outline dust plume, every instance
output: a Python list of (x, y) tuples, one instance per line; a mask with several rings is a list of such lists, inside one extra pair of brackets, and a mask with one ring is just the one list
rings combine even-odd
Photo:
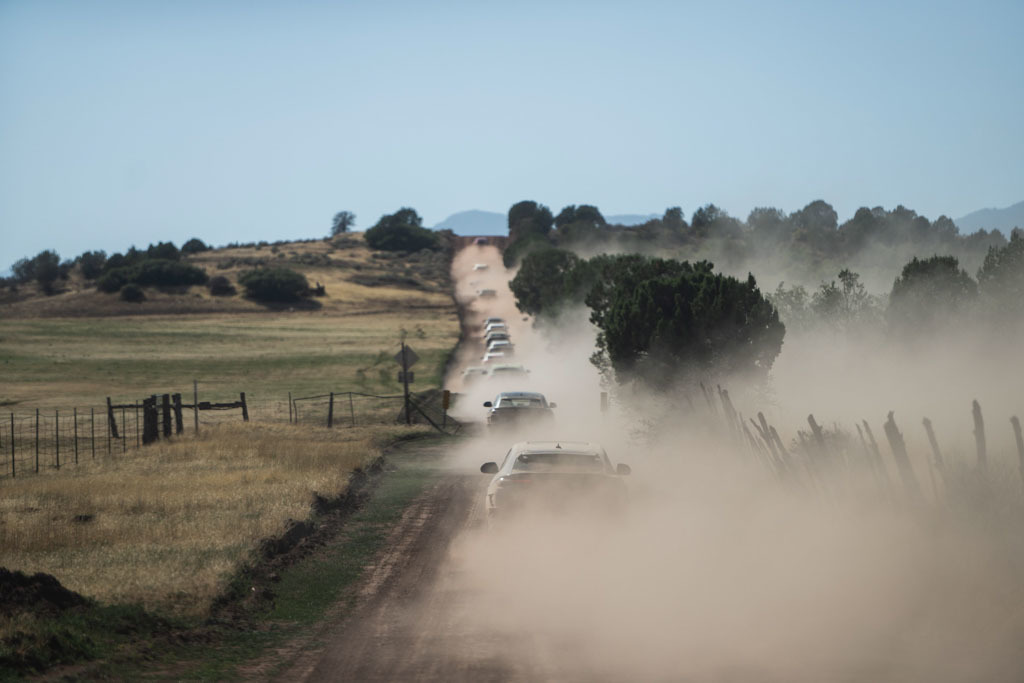
[[(481, 433), (453, 454), (453, 467), (473, 472), (485, 461), (500, 461), (513, 441), (545, 438), (600, 442), (614, 461), (631, 464), (629, 513), (619, 519), (525, 516), (499, 528), (482, 527), (455, 540), (451, 557), (465, 597), (461, 619), (509, 646), (511, 656), (534, 659), (548, 678), (574, 680), (873, 681), (1009, 681), (1024, 677), (1024, 540), (1017, 522), (1024, 511), (1019, 481), (1007, 482), (995, 506), (967, 497), (930, 499), (917, 503), (862, 485), (843, 469), (819, 489), (803, 480), (782, 481), (734, 439), (728, 439), (700, 403), (670, 399), (618, 391), (608, 411), (601, 412), (601, 379), (589, 360), (596, 334), (584, 311), (569, 312), (557, 324), (536, 328), (516, 311), (497, 249), (472, 247), (458, 254), (454, 269), (459, 300), (468, 310), (463, 364), (477, 364), (479, 321), (494, 314), (509, 320), (517, 357), (531, 372), (519, 389), (540, 391), (558, 403), (556, 424), (547, 434), (525, 428), (514, 434)], [(969, 469), (973, 443), (970, 400), (981, 399), (994, 417), (990, 444), (994, 469), (1013, 478), (1014, 453), (1005, 418), (1022, 411), (1019, 372), (1012, 372), (1016, 338), (982, 339), (965, 333), (943, 348), (890, 348), (875, 337), (853, 340), (810, 333), (789, 336), (773, 373), (771, 388), (730, 386), (738, 411), (749, 416), (762, 409), (792, 444), (808, 413), (841, 430), (866, 419), (880, 427), (887, 410), (896, 410), (919, 478), (926, 478), (927, 445), (918, 427), (924, 415), (937, 424), (952, 468)], [(481, 422), (492, 388), (484, 380), (462, 389), (457, 417)], [(482, 287), (497, 290), (493, 299), (475, 296)]]

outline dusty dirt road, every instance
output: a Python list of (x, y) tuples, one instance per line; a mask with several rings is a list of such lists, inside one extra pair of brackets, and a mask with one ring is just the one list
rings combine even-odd
[[(407, 509), (359, 591), (354, 611), (318, 637), (324, 647), (310, 650), (275, 679), (284, 681), (525, 681), (579, 679), (582, 674), (566, 672), (543, 638), (534, 637), (528, 630), (480, 617), (481, 593), (488, 590), (477, 581), (466, 581), (466, 549), (488, 534), (483, 513), (484, 493), (489, 477), (480, 474), (478, 458), (466, 458), (465, 451), (488, 453), (502, 448), (493, 458), (500, 458), (505, 446), (480, 440), (474, 444), (464, 443), (459, 454), (420, 453), (430, 464), (417, 463), (417, 452), (407, 452), (397, 461), (400, 467), (426, 466), (438, 470), (435, 481)], [(470, 327), (489, 315), (508, 316), (519, 342), (529, 330), (514, 310), (499, 252), (490, 246), (465, 248), (454, 266), (457, 295), (467, 306)], [(483, 346), (472, 337), (459, 348), (459, 365), (452, 371), (450, 387), (464, 391), (458, 376), (464, 366), (478, 365)], [(476, 289), (493, 286), (499, 296), (476, 299)], [(515, 577), (494, 576), (494, 581), (509, 581)], [(472, 268), (478, 263), (487, 264), (487, 269)]]

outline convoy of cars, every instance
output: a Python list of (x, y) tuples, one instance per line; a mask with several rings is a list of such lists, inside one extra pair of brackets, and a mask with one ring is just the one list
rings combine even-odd
[(497, 517), (503, 520), (523, 512), (581, 512), (587, 515), (622, 512), (627, 502), (627, 492), (623, 477), (631, 472), (627, 465), (614, 466), (603, 447), (596, 443), (569, 441), (530, 441), (541, 432), (546, 437), (556, 425), (554, 409), (556, 405), (539, 392), (529, 390), (529, 371), (523, 364), (507, 362), (516, 353), (507, 322), (499, 317), (487, 317), (482, 322), (481, 338), (485, 351), (479, 365), (466, 368), (462, 376), (464, 385), (483, 380), (497, 391), (495, 398), (484, 402), (487, 430), (491, 436), (504, 437), (515, 436), (516, 442), (509, 448), (501, 462), (486, 462), (480, 469), (484, 473), (493, 475), (487, 489), (486, 504), (488, 523), (493, 525)]

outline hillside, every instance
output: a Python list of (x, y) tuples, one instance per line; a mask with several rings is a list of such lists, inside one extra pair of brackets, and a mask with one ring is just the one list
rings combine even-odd
[[(202, 268), (210, 277), (225, 276), (237, 290), (232, 296), (213, 296), (206, 285), (167, 289), (145, 288), (146, 300), (140, 303), (123, 302), (118, 295), (98, 292), (95, 282), (83, 279), (77, 267), (73, 269), (68, 279), (57, 283), (57, 293), (47, 296), (34, 284), (0, 290), (0, 313), (5, 317), (65, 317), (160, 314), (249, 313), (295, 308), (321, 310), (326, 313), (341, 314), (408, 307), (443, 307), (451, 305), (448, 255), (442, 251), (410, 254), (374, 251), (367, 246), (361, 233), (353, 233), (330, 240), (322, 239), (297, 242), (265, 243), (231, 246), (183, 256), (181, 261)], [(243, 271), (266, 266), (282, 266), (305, 275), (311, 287), (322, 284), (326, 294), (293, 305), (265, 305), (246, 299), (237, 278)]]
[(991, 208), (975, 211), (954, 221), (962, 233), (971, 233), (981, 229), (991, 230), (996, 228), (1008, 236), (1013, 228), (1018, 227), (1024, 228), (1024, 200), (1011, 206), (1001, 209)]

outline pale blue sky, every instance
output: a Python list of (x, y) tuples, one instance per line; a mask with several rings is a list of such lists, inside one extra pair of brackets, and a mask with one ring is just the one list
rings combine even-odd
[(860, 206), (903, 204), (931, 218), (1014, 204), (1024, 196), (1024, 2), (465, 2), (359, 2), (0, 0), (0, 271), (21, 257), (52, 247), (67, 259), (94, 247), (111, 252), (164, 239), (180, 243), (194, 235), (212, 244), (324, 236), (336, 210), (353, 210), (360, 230), (402, 206), (413, 206), (430, 226), (459, 210), (503, 211), (520, 199), (536, 199), (556, 211), (569, 203), (596, 203), (604, 213), (657, 213), (678, 204), (686, 214), (711, 201), (742, 219), (756, 205), (795, 210), (818, 198), (831, 202), (843, 221)]

